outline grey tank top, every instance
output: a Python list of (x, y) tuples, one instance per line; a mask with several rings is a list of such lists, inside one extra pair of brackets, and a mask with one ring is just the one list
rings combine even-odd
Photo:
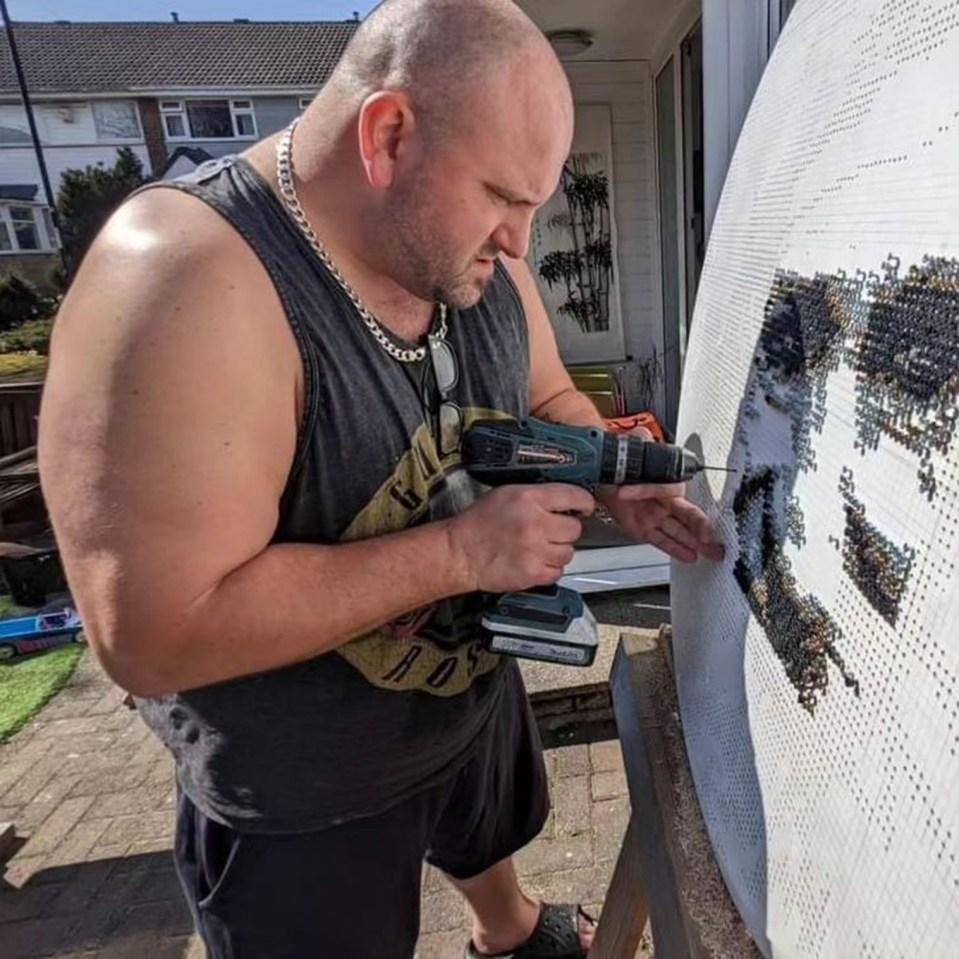
[[(376, 813), (453, 774), (465, 763), (516, 665), (484, 651), (478, 637), (478, 596), (463, 596), (424, 609), (330, 653), (290, 667), (139, 703), (143, 718), (174, 754), (180, 787), (206, 815), (241, 831), (278, 833), (304, 831)], [(243, 157), (228, 157), (203, 165), (187, 178), (153, 186), (184, 190), (209, 204), (239, 232), (259, 258), (277, 290), (301, 354), (305, 377), (305, 410), (294, 461), (282, 499), (274, 542), (335, 544), (395, 532), (457, 513), (473, 502), (479, 492), (462, 467), (455, 435), (437, 443), (439, 397), (430, 363), (404, 365), (387, 354), (364, 325), (351, 301), (311, 250), (264, 179)], [(457, 362), (458, 378), (448, 397), (459, 409), (464, 428), (478, 418), (528, 414), (529, 354), (526, 320), (516, 288), (500, 264), (477, 306), (448, 314), (448, 338)], [(435, 561), (424, 553), (424, 567)]]

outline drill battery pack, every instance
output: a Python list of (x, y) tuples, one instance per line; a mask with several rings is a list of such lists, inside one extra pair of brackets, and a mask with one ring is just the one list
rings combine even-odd
[(594, 662), (598, 643), (598, 631), (595, 619), (578, 592), (564, 587), (554, 586), (501, 595), (481, 619), (486, 633), (486, 647), (492, 652), (546, 662), (586, 667)]

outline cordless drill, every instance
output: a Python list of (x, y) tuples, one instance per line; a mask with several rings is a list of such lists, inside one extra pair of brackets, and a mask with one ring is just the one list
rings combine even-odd
[(705, 468), (694, 453), (681, 447), (642, 439), (634, 435), (609, 433), (598, 428), (554, 424), (531, 418), (521, 422), (506, 420), (482, 420), (474, 423), (464, 437), (463, 463), (474, 479), (491, 486), (547, 482), (568, 483), (590, 489), (598, 485), (669, 484), (685, 482)]
[[(472, 477), (487, 486), (551, 482), (572, 484), (591, 489), (599, 485), (670, 484), (687, 481), (705, 468), (694, 453), (678, 446), (644, 440), (634, 435), (609, 433), (598, 428), (558, 425), (531, 418), (524, 421), (484, 420), (475, 422), (464, 435), (463, 463)], [(599, 634), (593, 615), (578, 593), (568, 588), (555, 586), (497, 596), (482, 620), (486, 635), (486, 646), (492, 651), (520, 657), (569, 665), (590, 666), (595, 658)]]

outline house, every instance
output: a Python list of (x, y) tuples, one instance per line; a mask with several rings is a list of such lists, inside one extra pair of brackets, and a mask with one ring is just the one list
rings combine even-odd
[[(654, 409), (668, 430), (675, 426), (686, 342), (710, 228), (741, 125), (793, 0), (534, 0), (517, 0), (553, 43), (565, 65), (576, 101), (577, 133), (568, 175), (595, 177), (607, 191), (592, 212), (597, 234), (585, 249), (561, 227), (581, 214), (561, 190), (537, 219), (529, 255), (568, 366), (578, 371), (600, 368), (628, 409)], [(176, 175), (208, 156), (220, 156), (284, 126), (328, 77), (356, 23), (149, 23), (145, 24), (20, 24), (17, 36), (34, 96), (51, 174), (56, 178), (68, 167), (109, 160), (118, 144), (130, 145), (155, 175)], [(37, 188), (39, 182), (6, 50), (0, 53), (0, 259), (50, 248), (55, 240)], [(595, 528), (569, 571), (583, 591), (666, 581), (669, 567), (659, 551), (630, 544), (605, 529)], [(555, 266), (571, 259), (577, 256), (589, 281), (584, 287)], [(600, 262), (590, 256), (594, 250), (609, 251)]]
[[(357, 26), (356, 22), (238, 23), (16, 23), (14, 30), (54, 194), (65, 170), (114, 162), (118, 146), (130, 147), (151, 176), (172, 176), (193, 168), (199, 160), (245, 149), (248, 144), (285, 126), (305, 106), (328, 77)], [(58, 243), (44, 195), (38, 166), (8, 44), (0, 41), (0, 273), (13, 269), (41, 280), (54, 262)]]

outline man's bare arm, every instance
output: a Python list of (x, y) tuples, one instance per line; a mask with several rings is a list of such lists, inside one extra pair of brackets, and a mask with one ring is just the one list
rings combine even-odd
[[(689, 562), (701, 556), (720, 561), (724, 554), (711, 524), (701, 510), (685, 499), (685, 486), (678, 484), (670, 486), (643, 485), (599, 488), (597, 497), (616, 519), (623, 530), (635, 540), (652, 543), (678, 559)], [(562, 423), (604, 427), (604, 420), (587, 396), (577, 391), (561, 359), (551, 324), (531, 273), (524, 261), (504, 260), (522, 297), (530, 334), (531, 407), (533, 415)]]
[[(117, 214), (89, 253), (57, 320), (41, 417), (40, 462), (43, 486), (68, 575), (91, 643), (106, 669), (119, 684), (140, 695), (159, 695), (275, 668), (321, 654), (395, 617), (448, 595), (501, 585), (489, 578), (498, 568), (505, 586), (551, 579), (544, 564), (547, 523), (569, 519), (542, 509), (515, 510), (511, 528), (489, 514), (498, 504), (478, 504), (473, 515), (369, 541), (335, 546), (273, 545), (279, 502), (295, 451), (300, 360), (275, 292), (254, 253), (212, 212), (192, 198), (164, 190), (139, 196)], [(498, 524), (503, 536), (521, 540), (507, 564), (490, 558), (490, 530)], [(556, 512), (570, 508), (558, 490)]]

